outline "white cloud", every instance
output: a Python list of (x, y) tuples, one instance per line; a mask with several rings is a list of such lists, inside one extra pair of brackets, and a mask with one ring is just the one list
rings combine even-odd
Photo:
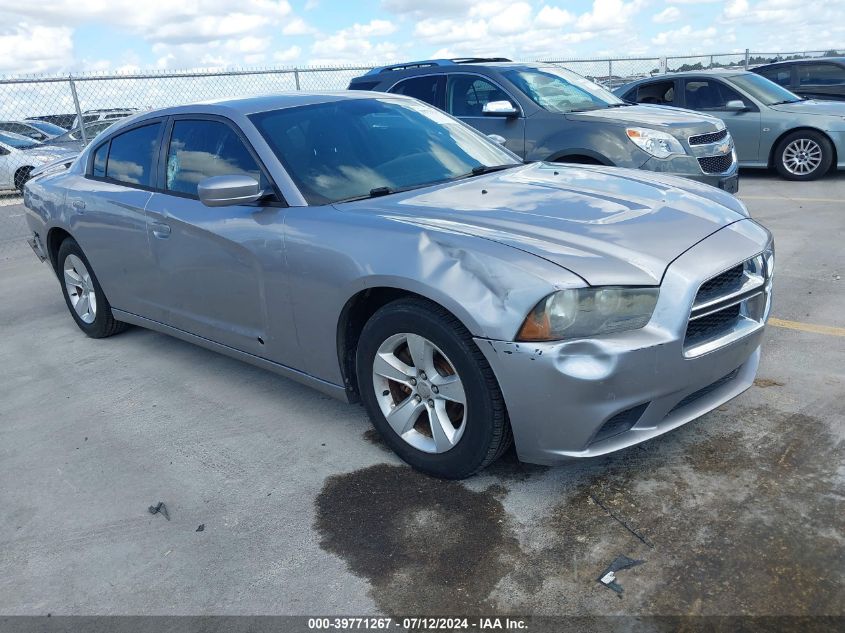
[(595, 0), (591, 11), (580, 16), (577, 21), (578, 28), (589, 31), (599, 31), (616, 30), (626, 27), (632, 19), (646, 4), (646, 0), (634, 0), (627, 2), (620, 0)]
[(311, 47), (312, 56), (311, 63), (317, 65), (360, 63), (394, 61), (399, 58), (399, 45), (391, 41), (382, 41), (374, 43), (369, 38), (376, 37), (382, 38), (395, 32), (397, 26), (388, 20), (375, 19), (365, 24), (356, 23), (349, 27), (338, 31), (330, 35), (317, 37)]
[(675, 22), (681, 18), (681, 12), (676, 6), (671, 6), (652, 16), (652, 21), (659, 24), (663, 24)]
[(0, 33), (0, 68), (1, 73), (19, 73), (23, 68), (27, 74), (53, 72), (65, 69), (73, 56), (72, 30), (67, 27), (44, 26), (22, 23), (11, 28), (4, 28)]
[(572, 24), (575, 20), (575, 16), (568, 11), (560, 8), (544, 5), (538, 13), (535, 19), (535, 25), (539, 28), (560, 28)]
[(307, 23), (302, 18), (296, 17), (288, 21), (287, 21), (282, 29), (282, 34), (290, 36), (307, 35), (316, 33), (316, 29)]
[(273, 53), (273, 62), (285, 64), (298, 60), (301, 54), (302, 50), (299, 46), (295, 45), (283, 50)]
[(651, 42), (663, 52), (680, 52), (689, 51), (689, 42), (695, 42), (705, 50), (717, 44), (733, 41), (733, 33), (725, 32), (712, 26), (702, 29), (695, 29), (688, 24), (678, 29), (662, 32), (652, 38)]

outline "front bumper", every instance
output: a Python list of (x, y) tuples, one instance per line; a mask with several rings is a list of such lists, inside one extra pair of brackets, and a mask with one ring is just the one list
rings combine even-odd
[(727, 170), (717, 173), (706, 173), (702, 171), (697, 157), (685, 155), (664, 159), (651, 158), (642, 165), (641, 169), (682, 177), (713, 186), (731, 193), (737, 193), (739, 188), (738, 163), (735, 158)]
[[(763, 321), (723, 346), (693, 358), (684, 355), (684, 340), (691, 306), (700, 285), (712, 276), (762, 252), (770, 237), (769, 233), (750, 219), (728, 226), (681, 255), (666, 271), (652, 322), (640, 330), (588, 339), (543, 343), (520, 343), (475, 339), (497, 376), (506, 401), (519, 459), (530, 463), (551, 464), (572, 458), (596, 456), (612, 452), (660, 435), (696, 418), (740, 394), (752, 384), (759, 363)], [(612, 420), (625, 420), (626, 416), (634, 420), (616, 434), (602, 435)]]

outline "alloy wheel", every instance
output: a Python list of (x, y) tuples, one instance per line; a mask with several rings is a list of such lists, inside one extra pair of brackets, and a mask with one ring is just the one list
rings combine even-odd
[(434, 343), (422, 336), (410, 333), (400, 333), (391, 336), (380, 345), (373, 361), (373, 383), (378, 404), (390, 427), (406, 442), (418, 450), (428, 453), (444, 453), (456, 445), (465, 431), (467, 417), (466, 396), (463, 384), (452, 362)]
[(823, 156), (822, 148), (814, 140), (807, 138), (798, 138), (787, 145), (783, 152), (783, 164), (785, 169), (790, 173), (799, 176), (805, 176), (812, 173), (819, 167), (822, 162)]
[(82, 260), (74, 254), (70, 254), (65, 258), (63, 274), (65, 287), (71, 304), (78, 317), (86, 324), (92, 324), (96, 318), (97, 305), (95, 288), (90, 274)]

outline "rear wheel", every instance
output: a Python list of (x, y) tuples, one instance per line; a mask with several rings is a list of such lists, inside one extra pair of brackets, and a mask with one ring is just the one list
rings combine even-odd
[(91, 338), (104, 338), (125, 330), (129, 325), (114, 319), (111, 308), (87, 259), (76, 241), (68, 236), (60, 245), (57, 261), (60, 281), (67, 306), (78, 327)]
[(33, 167), (27, 166), (19, 169), (15, 172), (14, 179), (14, 185), (17, 190), (22, 191), (25, 184), (30, 178)]
[(491, 369), (469, 333), (456, 318), (440, 307), (422, 299), (401, 299), (380, 309), (366, 324), (361, 335), (357, 352), (356, 367), (361, 398), (375, 427), (390, 447), (404, 460), (417, 469), (436, 476), (452, 479), (468, 477), (496, 460), (510, 446), (511, 438), (503, 397)]
[(777, 145), (774, 158), (774, 166), (781, 176), (789, 180), (813, 180), (823, 176), (830, 169), (833, 158), (833, 149), (829, 139), (820, 133), (809, 130), (799, 130), (784, 137)]

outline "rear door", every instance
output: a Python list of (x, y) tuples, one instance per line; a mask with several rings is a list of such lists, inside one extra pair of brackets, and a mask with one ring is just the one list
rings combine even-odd
[[(257, 155), (234, 124), (218, 116), (175, 116), (169, 126), (161, 160), (161, 190), (154, 194), (147, 207), (151, 248), (158, 270), (159, 280), (154, 298), (161, 321), (173, 327), (245, 352), (291, 364), (295, 363), (296, 338), (287, 301), (287, 278), (283, 239), (285, 208)], [(209, 176), (245, 174), (255, 177), (269, 194), (266, 202), (211, 208), (200, 202), (197, 195), (197, 184)], [(268, 314), (268, 296), (280, 311)]]
[(827, 62), (818, 62), (820, 63), (796, 64), (796, 89), (801, 95), (811, 98), (823, 100), (830, 99), (845, 100), (845, 66)]
[(66, 205), (70, 214), (69, 222), (72, 233), (89, 260), (112, 307), (143, 316), (154, 313), (150, 301), (157, 280), (156, 269), (152, 262), (147, 236), (145, 208), (152, 195), (162, 133), (164, 128), (163, 119), (143, 121), (94, 148), (85, 173), (75, 177), (69, 182)]
[(624, 99), (638, 103), (671, 106), (677, 106), (676, 98), (677, 92), (677, 81), (669, 79), (641, 83), (625, 95)]
[[(504, 138), (506, 147), (521, 157), (525, 157), (525, 120), (518, 101), (505, 90), (490, 79), (479, 75), (466, 73), (450, 73), (448, 77), (446, 89), (446, 111), (487, 135), (497, 135)], [(484, 105), (494, 101), (508, 101), (519, 111), (519, 115), (514, 117), (491, 116), (482, 114)]]
[[(759, 109), (751, 100), (744, 97), (720, 79), (707, 77), (706, 78), (693, 77), (684, 79), (683, 107), (721, 118), (725, 123), (734, 141), (739, 161), (757, 161), (759, 157), (761, 126), (761, 117)], [(737, 111), (727, 109), (727, 102), (737, 100), (741, 101), (747, 106), (745, 110)]]
[(445, 110), (445, 101), (446, 79), (445, 75), (439, 75), (434, 74), (408, 78), (399, 82), (390, 88), (389, 92), (409, 96), (418, 99), (442, 110)]

